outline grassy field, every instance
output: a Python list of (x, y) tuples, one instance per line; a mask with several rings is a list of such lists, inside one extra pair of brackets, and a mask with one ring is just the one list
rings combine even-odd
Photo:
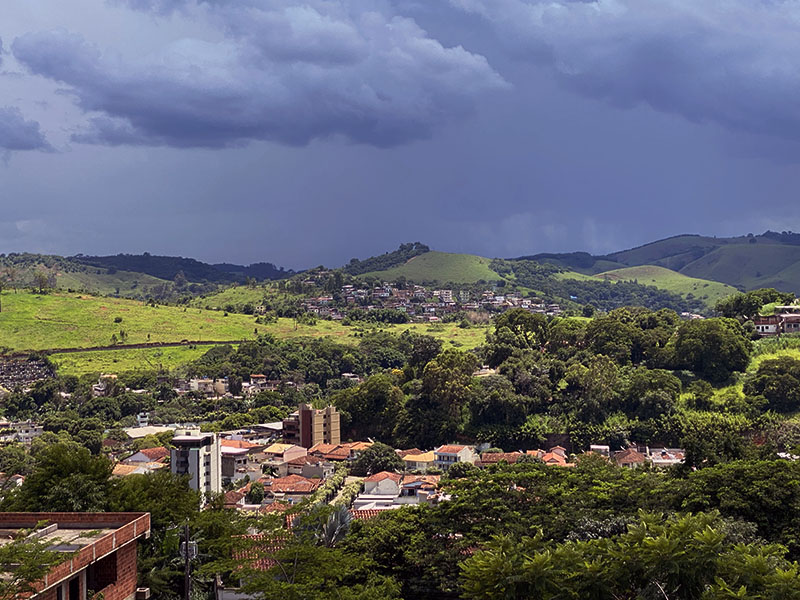
[[(233, 341), (254, 338), (256, 330), (261, 334), (271, 334), (281, 339), (300, 338), (329, 338), (345, 344), (357, 344), (364, 329), (343, 326), (340, 322), (319, 320), (315, 325), (300, 325), (288, 318), (269, 324), (255, 324), (253, 317), (200, 309), (162, 306), (154, 308), (132, 300), (55, 293), (46, 295), (6, 292), (0, 296), (2, 307), (0, 314), (0, 346), (16, 350), (37, 350), (110, 345), (112, 334), (120, 340), (120, 329), (128, 334), (122, 343), (131, 344), (149, 342), (178, 342), (184, 340), (198, 340)], [(150, 349), (143, 350), (128, 349), (56, 355), (54, 359), (67, 372), (93, 372), (99, 370), (126, 370), (148, 362), (155, 364), (160, 361), (169, 368), (182, 364), (207, 351), (209, 347)], [(399, 334), (406, 330), (431, 335), (445, 341), (445, 347), (470, 349), (482, 344), (485, 338), (485, 328), (477, 327), (462, 329), (455, 323), (430, 325), (426, 324), (385, 325), (378, 328)]]
[(664, 290), (685, 296), (691, 294), (704, 301), (707, 305), (712, 306), (720, 299), (736, 293), (737, 289), (728, 285), (715, 281), (693, 278), (663, 267), (648, 265), (632, 267), (610, 271), (596, 275), (595, 278), (603, 278), (615, 281), (630, 281), (635, 280), (644, 285), (651, 285)]
[(247, 286), (241, 285), (226, 288), (216, 293), (198, 297), (191, 300), (190, 306), (200, 308), (221, 309), (230, 304), (239, 306), (250, 303), (254, 306), (261, 304), (264, 297), (268, 292), (264, 287), (260, 286), (253, 288)]
[(143, 287), (156, 285), (165, 283), (165, 281), (147, 274), (123, 271), (118, 271), (113, 274), (109, 274), (106, 269), (87, 267), (85, 272), (58, 272), (56, 276), (57, 286), (61, 289), (83, 290), (100, 294), (116, 294), (132, 296), (138, 296), (142, 291)]
[(214, 346), (182, 346), (178, 347), (138, 349), (128, 349), (108, 351), (92, 351), (51, 355), (51, 361), (57, 365), (59, 375), (74, 375), (78, 376), (90, 373), (120, 373), (130, 371), (157, 369), (171, 370), (199, 358)]
[(800, 292), (800, 246), (759, 243), (757, 244), (737, 244), (722, 246), (689, 264), (680, 271), (685, 274), (724, 282), (734, 285), (741, 285), (749, 289), (764, 287), (776, 287), (785, 291)]
[[(0, 297), (2, 308), (0, 315), (0, 346), (18, 350), (34, 350), (56, 348), (101, 346), (111, 344), (112, 335), (127, 344), (150, 342), (171, 342), (185, 340), (238, 340), (254, 337), (254, 317), (232, 314), (226, 317), (223, 312), (173, 307), (150, 307), (138, 301), (60, 293), (40, 294), (4, 292)], [(121, 340), (120, 331), (127, 333), (125, 339)]]
[(432, 251), (412, 258), (402, 265), (383, 271), (366, 273), (362, 276), (373, 276), (388, 281), (394, 280), (401, 276), (416, 282), (430, 282), (437, 281), (443, 283), (475, 283), (481, 280), (487, 281), (500, 280), (500, 276), (489, 268), (490, 259), (478, 256), (466, 254), (457, 254)]
[[(172, 370), (199, 358), (214, 346), (181, 346), (162, 348), (128, 349), (52, 354), (51, 359), (57, 366), (60, 375), (79, 375), (94, 373), (120, 373), (128, 371), (156, 369)], [(433, 326), (422, 324), (408, 324), (376, 328), (375, 329), (400, 334), (406, 330), (433, 336), (443, 341), (445, 349), (452, 348), (467, 350), (481, 345), (485, 340), (486, 328), (480, 327), (461, 329), (452, 324)], [(322, 322), (314, 327), (313, 336), (308, 328), (299, 328), (296, 332), (292, 322), (276, 324), (270, 331), (283, 338), (304, 337), (336, 337), (337, 342), (355, 345), (361, 339), (355, 335), (360, 331), (356, 328), (332, 327), (330, 322)]]

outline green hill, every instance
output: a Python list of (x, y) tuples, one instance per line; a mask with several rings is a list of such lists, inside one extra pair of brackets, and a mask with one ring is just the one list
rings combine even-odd
[(780, 233), (768, 231), (763, 234), (724, 238), (695, 235), (679, 235), (603, 256), (594, 256), (584, 252), (557, 254), (541, 254), (520, 258), (552, 264), (581, 273), (593, 275), (629, 267), (652, 265), (666, 268), (694, 278), (724, 283), (742, 289), (756, 289), (762, 287), (774, 287), (780, 290), (800, 294), (800, 234), (789, 232)]
[(167, 306), (150, 306), (134, 300), (61, 293), (44, 294), (3, 292), (0, 296), (3, 305), (0, 314), (0, 346), (17, 350), (105, 346), (111, 344), (112, 336), (122, 343), (129, 344), (152, 342), (178, 342), (184, 340), (239, 340), (253, 337), (255, 325), (253, 317), (232, 314), (226, 317), (223, 312)]
[(430, 282), (465, 284), (476, 283), (480, 281), (496, 281), (502, 278), (490, 268), (491, 259), (474, 255), (449, 253), (431, 251), (413, 257), (403, 264), (386, 270), (363, 273), (363, 277), (371, 276), (389, 281), (402, 277), (419, 283)]
[(596, 278), (614, 281), (636, 281), (641, 284), (654, 286), (686, 297), (690, 294), (702, 300), (711, 308), (720, 299), (736, 293), (737, 289), (723, 283), (690, 277), (663, 267), (649, 265), (614, 270), (595, 275)]
[(685, 266), (681, 272), (691, 276), (710, 278), (727, 283), (751, 289), (762, 287), (770, 287), (790, 291), (800, 291), (800, 246), (786, 245), (771, 243), (758, 243), (721, 246)]

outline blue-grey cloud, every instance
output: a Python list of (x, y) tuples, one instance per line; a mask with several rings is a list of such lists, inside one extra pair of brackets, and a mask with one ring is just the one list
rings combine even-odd
[[(83, 110), (92, 115), (88, 128), (75, 134), (75, 141), (102, 144), (162, 145), (178, 147), (225, 147), (253, 140), (269, 140), (300, 146), (314, 139), (339, 136), (361, 143), (389, 146), (427, 137), (443, 122), (469, 114), (478, 93), (508, 87), (483, 57), (459, 47), (445, 47), (410, 19), (393, 14), (389, 5), (379, 0), (309, 0), (305, 2), (262, 0), (231, 2), (225, 0), (192, 6), (194, 18), (203, 18), (223, 35), (219, 40), (182, 39), (130, 61), (94, 46), (80, 36), (62, 30), (24, 34), (11, 44), (14, 57), (33, 73), (65, 84)], [(182, 4), (163, 0), (129, 0), (128, 5), (161, 13)]]
[(26, 120), (18, 108), (5, 106), (0, 108), (0, 151), (51, 150), (50, 146), (41, 130), (38, 122), (31, 120)]
[(512, 51), (538, 63), (551, 64), (563, 85), (587, 96), (601, 98), (620, 108), (645, 103), (660, 111), (678, 114), (693, 121), (712, 121), (734, 130), (800, 139), (800, 104), (796, 101), (800, 90), (800, 3), (793, 0), (608, 0), (449, 0), (452, 6), (483, 17), (492, 24)]

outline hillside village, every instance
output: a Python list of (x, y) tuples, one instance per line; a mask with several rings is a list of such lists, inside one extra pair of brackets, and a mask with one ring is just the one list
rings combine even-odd
[[(799, 310), (792, 295), (768, 289), (734, 294), (717, 303), (714, 315), (632, 307), (586, 311), (543, 301), (539, 295), (495, 285), (424, 285), (400, 281), (349, 282), (332, 289), (337, 273), (323, 269), (293, 278), (300, 314), (356, 331), (352, 338), (258, 335), (235, 343), (211, 344), (178, 368), (166, 369), (143, 363), (135, 369), (64, 375), (46, 352), (15, 352), (0, 359), (0, 504), (10, 532), (33, 527), (42, 541), (61, 534), (81, 556), (70, 564), (58, 550), (31, 581), (40, 594), (102, 591), (110, 597), (165, 597), (188, 586), (211, 600), (256, 599), (264, 579), (299, 558), (317, 570), (324, 552), (340, 565), (371, 548), (370, 567), (352, 574), (358, 585), (378, 586), (380, 597), (472, 597), (459, 590), (476, 561), (492, 555), (496, 524), (516, 535), (527, 535), (529, 521), (541, 524), (557, 545), (574, 543), (569, 536), (623, 535), (614, 518), (632, 524), (648, 510), (681, 518), (687, 504), (701, 498), (712, 519), (742, 519), (767, 539), (789, 543), (786, 561), (794, 556), (792, 525), (767, 523), (710, 493), (707, 478), (743, 468), (742, 482), (791, 478), (800, 465), (794, 413), (800, 411)], [(454, 320), (479, 329), (483, 339), (473, 348), (447, 347), (424, 329), (392, 330), (393, 323), (420, 323), (432, 330)], [(182, 554), (189, 580), (159, 566), (177, 557), (174, 544), (195, 548), (193, 557)], [(276, 309), (273, 295), (246, 316), (260, 326)], [(767, 500), (751, 489), (735, 491), (757, 504)], [(430, 562), (438, 560), (447, 577), (433, 580)], [(800, 492), (787, 483), (788, 503), (800, 505)], [(155, 564), (130, 552), (136, 546), (155, 557)], [(387, 530), (397, 539), (386, 546), (380, 532)], [(397, 559), (397, 543), (414, 552)], [(752, 541), (745, 552), (757, 552), (759, 541)], [(34, 524), (46, 512), (46, 528)], [(102, 565), (116, 564), (116, 576)]]

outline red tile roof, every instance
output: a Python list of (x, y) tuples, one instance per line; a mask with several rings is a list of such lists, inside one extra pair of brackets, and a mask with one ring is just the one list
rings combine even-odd
[(225, 439), (220, 439), (220, 445), (222, 446), (234, 448), (245, 449), (260, 447), (260, 445), (249, 442), (245, 440)]
[(163, 447), (159, 447), (144, 449), (139, 451), (146, 456), (149, 460), (154, 462), (165, 458), (169, 456), (170, 452), (167, 448), (162, 446)]
[(419, 455), (424, 453), (420, 450), (416, 448), (412, 448), (414, 449), (402, 450), (398, 450), (396, 451), (398, 455), (402, 458), (412, 455)]
[(399, 483), (402, 478), (402, 475), (395, 473), (383, 471), (367, 477), (364, 481), (367, 482), (377, 482), (382, 481), (386, 479), (391, 479), (394, 483)]
[(325, 459), (322, 457), (310, 455), (304, 455), (288, 461), (288, 465), (299, 466), (310, 464), (314, 465), (325, 462)]
[(524, 454), (520, 452), (502, 453), (494, 453), (486, 452), (481, 455), (480, 463), (485, 465), (498, 463), (502, 461), (505, 461), (510, 464), (514, 464)]
[(283, 549), (286, 540), (279, 537), (273, 537), (262, 534), (240, 536), (243, 541), (244, 548), (233, 551), (233, 558), (239, 561), (246, 561), (248, 567), (257, 570), (267, 570), (278, 563), (271, 555)]
[(351, 510), (351, 514), (354, 519), (363, 520), (367, 520), (376, 517), (384, 511), (380, 510), (372, 509), (368, 509), (364, 510)]
[(641, 464), (645, 462), (646, 457), (634, 448), (627, 448), (627, 449), (614, 453), (614, 461), (620, 465)]
[(265, 490), (275, 493), (312, 493), (322, 484), (321, 480), (316, 480), (308, 479), (298, 475), (290, 475), (286, 477), (270, 479), (268, 478), (263, 478), (259, 480), (264, 484)]
[(274, 502), (266, 505), (259, 509), (259, 512), (265, 513), (282, 512), (289, 511), (290, 505), (284, 503), (278, 502)]
[(463, 450), (467, 446), (459, 445), (445, 445), (434, 451), (438, 454), (457, 454)]
[(314, 453), (325, 454), (337, 449), (340, 445), (334, 444), (318, 443), (309, 448), (308, 453)]

